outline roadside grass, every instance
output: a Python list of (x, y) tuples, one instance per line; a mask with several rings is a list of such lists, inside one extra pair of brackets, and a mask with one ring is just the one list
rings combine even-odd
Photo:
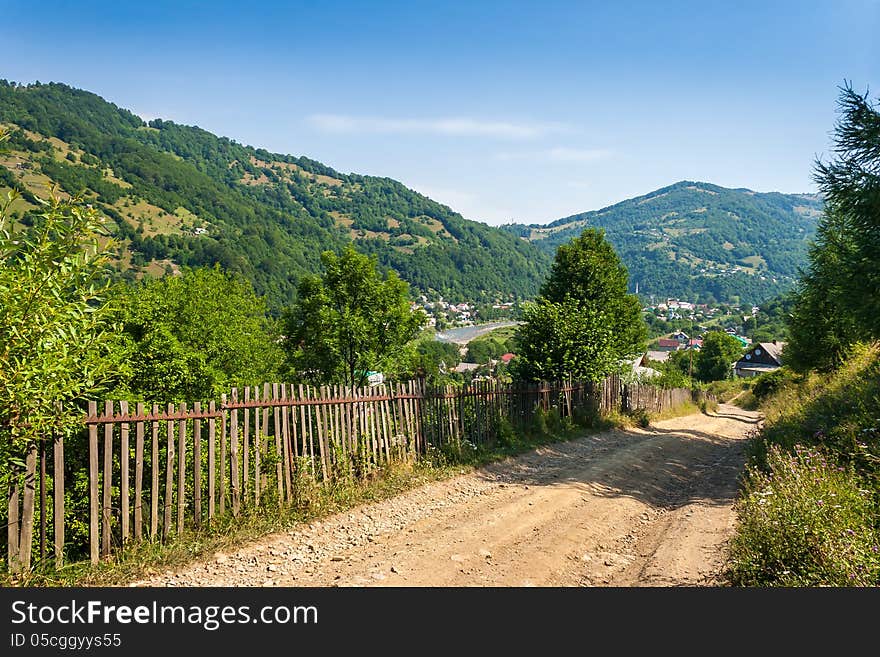
[(646, 428), (653, 423), (702, 412), (706, 412), (706, 408), (702, 402), (698, 404), (692, 401), (686, 402), (660, 412), (649, 412), (643, 409), (636, 409), (628, 413), (615, 412), (607, 416), (608, 421), (613, 422), (615, 427), (637, 427)]
[(764, 429), (749, 443), (749, 467), (737, 505), (738, 527), (731, 546), (727, 578), (736, 586), (863, 586), (880, 584), (880, 342), (858, 348), (841, 368), (831, 373), (800, 376), (784, 371), (756, 380), (752, 393), (766, 417)]
[(200, 531), (188, 531), (168, 543), (145, 541), (115, 553), (112, 558), (93, 566), (87, 561), (74, 562), (57, 569), (51, 563), (37, 564), (30, 572), (14, 576), (0, 572), (0, 586), (54, 587), (59, 586), (105, 586), (122, 585), (185, 565), (199, 558), (220, 551), (235, 549), (274, 532), (288, 531), (303, 523), (311, 522), (361, 505), (386, 499), (428, 483), (471, 472), (475, 469), (546, 445), (571, 440), (594, 433), (626, 425), (626, 418), (618, 415), (603, 417), (589, 413), (580, 414), (575, 419), (563, 418), (555, 411), (538, 412), (532, 425), (523, 430), (517, 430), (504, 420), (499, 422), (497, 438), (491, 446), (477, 446), (467, 441), (431, 448), (419, 461), (393, 462), (361, 479), (352, 477), (324, 487), (307, 475), (298, 479), (294, 488), (294, 503), (283, 510), (247, 509), (238, 517), (221, 517)]
[(738, 378), (715, 381), (705, 385), (705, 392), (714, 395), (717, 400), (721, 403), (726, 403), (750, 389), (753, 384), (753, 379)]
[(880, 561), (874, 492), (865, 488), (863, 479), (852, 469), (838, 465), (822, 449), (797, 447), (791, 453), (773, 445), (767, 453), (767, 470), (755, 468), (749, 471), (738, 507), (739, 527), (731, 543), (730, 579), (733, 584), (741, 586), (875, 586), (880, 582)]

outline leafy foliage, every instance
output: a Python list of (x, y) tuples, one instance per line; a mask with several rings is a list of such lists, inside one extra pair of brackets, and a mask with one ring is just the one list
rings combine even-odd
[(172, 276), (120, 288), (117, 293), (120, 318), (128, 343), (127, 362), (131, 377), (123, 384), (134, 396), (157, 402), (204, 399), (236, 385), (253, 385), (274, 379), (282, 358), (274, 322), (267, 317), (265, 301), (255, 294), (250, 284), (215, 267), (186, 271), (180, 276)]
[(107, 323), (109, 313), (103, 281), (108, 260), (107, 241), (101, 238), (102, 222), (97, 212), (75, 198), (68, 201), (53, 198), (45, 203), (32, 228), (13, 231), (7, 221), (8, 208), (16, 196), (10, 193), (0, 208), (0, 476), (3, 484), (11, 472), (10, 463), (19, 463), (28, 444), (52, 435), (62, 434), (81, 422), (82, 414), (76, 402), (103, 389), (115, 375), (116, 334)]
[(726, 379), (732, 377), (732, 364), (742, 355), (742, 348), (741, 343), (727, 333), (719, 331), (711, 331), (704, 336), (702, 347), (699, 352), (699, 356), (695, 359), (694, 372), (697, 379), (704, 382)]
[(339, 256), (329, 250), (321, 255), (325, 270), (321, 277), (313, 276), (305, 277), (300, 283), (298, 300), (286, 317), (286, 349), (290, 368), (300, 376), (319, 382), (341, 382), (348, 386), (364, 385), (368, 371), (398, 370), (414, 356), (405, 349), (425, 323), (426, 317), (422, 311), (412, 312), (408, 299), (408, 285), (393, 272), (380, 273), (376, 259), (365, 256), (348, 247)]
[(420, 375), (432, 381), (444, 374), (450, 372), (461, 362), (458, 344), (444, 342), (431, 338), (425, 338), (418, 341), (415, 346), (418, 360), (417, 369)]
[(514, 362), (513, 372), (518, 376), (534, 380), (560, 380), (568, 377), (597, 379), (618, 368), (621, 359), (641, 349), (645, 340), (646, 330), (637, 297), (627, 294), (627, 272), (601, 230), (587, 229), (577, 238), (559, 248), (550, 274), (536, 303), (524, 305), (523, 322), (517, 335), (519, 356)]
[[(504, 337), (493, 331), (486, 335), (477, 337), (468, 343), (466, 357), (467, 362), (478, 363), (482, 364), (487, 363), (491, 360), (498, 360), (503, 354), (516, 352), (515, 340), (514, 336)], [(506, 331), (506, 329), (501, 329), (501, 331)]]

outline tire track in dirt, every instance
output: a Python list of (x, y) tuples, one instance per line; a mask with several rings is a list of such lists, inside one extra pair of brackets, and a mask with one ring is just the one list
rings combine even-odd
[(238, 549), (133, 584), (157, 586), (571, 586), (594, 585), (653, 586), (714, 584), (723, 566), (725, 546), (734, 528), (733, 500), (744, 461), (745, 438), (760, 420), (758, 415), (722, 403), (717, 413), (691, 415), (663, 421), (646, 429), (613, 430), (546, 447), (449, 480), (429, 484), (384, 501), (367, 505), (286, 532), (272, 535)]

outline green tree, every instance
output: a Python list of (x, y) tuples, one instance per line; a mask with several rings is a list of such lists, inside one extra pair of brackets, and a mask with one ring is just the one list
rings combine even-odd
[(699, 351), (692, 349), (680, 350), (671, 352), (667, 360), (664, 364), (668, 370), (675, 370), (689, 377), (694, 376), (695, 364), (699, 358)]
[(518, 332), (519, 357), (513, 370), (516, 375), (530, 379), (577, 377), (600, 378), (618, 367), (622, 359), (643, 349), (647, 332), (638, 298), (627, 292), (628, 276), (626, 268), (605, 238), (603, 229), (583, 230), (581, 236), (559, 247), (550, 275), (542, 287), (539, 300), (523, 308), (523, 324)]
[(185, 270), (181, 275), (156, 279), (119, 289), (120, 318), (129, 342), (128, 361), (131, 375), (127, 385), (132, 393), (147, 400), (159, 402), (203, 399), (235, 385), (254, 385), (276, 378), (283, 354), (279, 346), (275, 322), (267, 317), (264, 299), (256, 295), (250, 284), (216, 267)]
[(416, 343), (416, 351), (418, 355), (417, 369), (421, 375), (429, 379), (436, 379), (443, 374), (450, 372), (461, 362), (458, 344), (443, 342), (430, 338), (423, 338)]
[(796, 371), (815, 369), (825, 371), (835, 368), (843, 362), (852, 344), (869, 334), (862, 327), (849, 307), (847, 299), (857, 285), (852, 279), (853, 262), (857, 257), (857, 248), (844, 217), (840, 211), (827, 208), (809, 255), (810, 263), (792, 296), (794, 301), (792, 311), (787, 319), (789, 340), (785, 348), (785, 362)]
[(839, 102), (840, 116), (835, 129), (835, 158), (827, 163), (817, 161), (815, 178), (825, 199), (825, 212), (809, 254), (809, 263), (794, 297), (794, 306), (789, 323), (790, 341), (786, 348), (786, 358), (793, 368), (801, 371), (812, 368), (827, 370), (840, 364), (854, 342), (880, 338), (880, 179), (880, 110), (846, 84), (842, 89)]
[(501, 339), (490, 335), (491, 336), (482, 336), (470, 341), (467, 346), (467, 353), (466, 358), (467, 362), (480, 363), (487, 363), (493, 359), (497, 360), (504, 354), (514, 350), (512, 340)]
[(741, 343), (727, 333), (719, 331), (713, 331), (706, 334), (703, 339), (703, 343), (698, 358), (695, 358), (694, 369), (694, 376), (701, 381), (706, 382), (726, 379), (732, 377), (732, 366), (742, 353)]
[(289, 367), (298, 374), (322, 382), (339, 382), (349, 386), (358, 386), (364, 384), (368, 370), (381, 370), (390, 373), (411, 368), (413, 355), (407, 347), (427, 321), (423, 311), (411, 309), (408, 297), (408, 285), (391, 270), (383, 274), (379, 271), (376, 258), (360, 254), (349, 246), (339, 255), (327, 250), (320, 257), (325, 270), (322, 276), (307, 276), (300, 281), (297, 302), (286, 315), (286, 348)]
[(572, 377), (582, 379), (598, 380), (618, 367), (619, 357), (613, 346), (612, 324), (607, 316), (601, 309), (594, 306), (583, 307), (576, 300), (568, 299), (560, 303), (553, 303), (543, 297), (534, 302), (523, 304), (523, 322), (518, 333), (519, 354), (511, 363), (511, 371), (516, 377), (531, 380), (557, 381)]
[(42, 210), (31, 228), (17, 228), (6, 223), (10, 207), (17, 195), (11, 191), (0, 205), (0, 482), (4, 488), (16, 479), (26, 455), (36, 442), (81, 426), (82, 410), (78, 402), (105, 389), (116, 374), (117, 334), (109, 324), (110, 312), (106, 295), (107, 266), (112, 245), (103, 234), (102, 219), (96, 211), (77, 198), (42, 201)]

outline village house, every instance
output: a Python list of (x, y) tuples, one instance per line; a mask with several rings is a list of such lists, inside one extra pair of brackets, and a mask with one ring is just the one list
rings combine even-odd
[(777, 340), (770, 342), (762, 342), (754, 345), (733, 365), (736, 376), (745, 378), (758, 376), (765, 373), (774, 371), (783, 365), (782, 352), (785, 343)]
[(659, 338), (658, 341), (657, 351), (674, 351), (678, 350), (681, 344), (677, 339), (671, 338)]

